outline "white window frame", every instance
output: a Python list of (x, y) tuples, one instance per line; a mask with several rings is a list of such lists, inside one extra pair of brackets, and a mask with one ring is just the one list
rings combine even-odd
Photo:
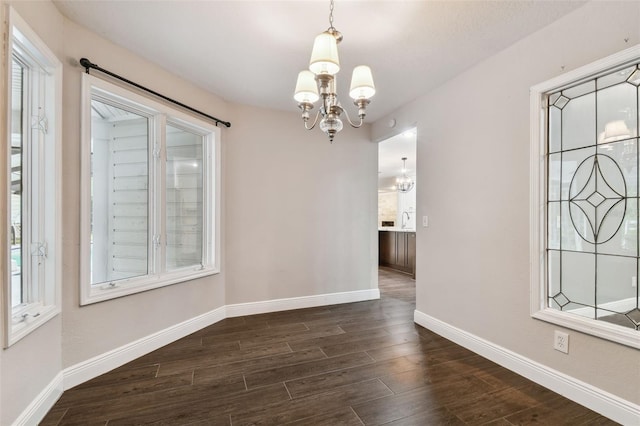
[[(103, 301), (220, 273), (220, 129), (213, 124), (185, 113), (169, 105), (152, 100), (122, 87), (88, 74), (83, 74), (82, 82), (81, 151), (81, 260), (80, 303), (84, 305)], [(91, 100), (96, 98), (124, 105), (149, 118), (150, 125), (148, 174), (149, 178), (148, 252), (150, 268), (147, 275), (114, 281), (109, 285), (91, 285), (90, 243), (91, 231)], [(167, 272), (164, 264), (166, 241), (166, 233), (162, 232), (166, 221), (164, 203), (164, 165), (166, 160), (165, 131), (167, 124), (180, 127), (203, 136), (203, 191), (204, 195), (203, 240), (203, 264), (196, 267), (189, 267)], [(153, 235), (160, 235), (159, 245), (153, 243)]]
[[(6, 61), (3, 65), (7, 71), (6, 118), (6, 131), (2, 151), (4, 166), (4, 189), (5, 207), (3, 211), (5, 226), (3, 232), (5, 240), (0, 268), (3, 272), (4, 334), (4, 346), (9, 347), (57, 315), (61, 310), (61, 170), (62, 114), (62, 63), (13, 8), (7, 7), (4, 11), (8, 17), (8, 37)], [(28, 100), (25, 107), (30, 118), (25, 127), (27, 135), (23, 142), (30, 159), (26, 162), (38, 161), (38, 167), (30, 167), (24, 164), (21, 172), (23, 181), (23, 196), (29, 200), (23, 212), (23, 218), (28, 218), (22, 224), (24, 241), (21, 242), (23, 263), (27, 265), (21, 275), (27, 300), (17, 307), (12, 307), (12, 295), (9, 229), (11, 225), (10, 209), (11, 201), (11, 151), (8, 144), (11, 138), (12, 94), (11, 86), (13, 70), (11, 64), (14, 53), (29, 70), (25, 88)], [(33, 252), (34, 249), (43, 254), (38, 272), (34, 277), (28, 267), (32, 262), (24, 254)], [(32, 130), (32, 121), (35, 114), (44, 120), (38, 123), (42, 130)], [(33, 149), (39, 150), (34, 155), (28, 154)], [(40, 240), (35, 248), (35, 239)]]
[(612, 69), (637, 62), (640, 57), (640, 44), (532, 87), (530, 91), (530, 257), (530, 311), (532, 317), (538, 319), (635, 348), (640, 348), (640, 335), (638, 331), (583, 317), (551, 308), (547, 306), (547, 299), (546, 235), (547, 223), (546, 213), (547, 171), (546, 157), (547, 151), (547, 114), (546, 99), (548, 93), (559, 90), (569, 85), (573, 85), (607, 73)]

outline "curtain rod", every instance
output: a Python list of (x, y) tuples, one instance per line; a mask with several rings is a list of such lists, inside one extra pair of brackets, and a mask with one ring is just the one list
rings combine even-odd
[(215, 121), (215, 125), (222, 124), (228, 128), (232, 125), (230, 122), (219, 119), (168, 97), (127, 79), (119, 75), (109, 71), (93, 63), (86, 58), (81, 58), (79, 62), (85, 69), (86, 73), (89, 74), (89, 70), (92, 68), (135, 87), (145, 91), (188, 110), (191, 111)]

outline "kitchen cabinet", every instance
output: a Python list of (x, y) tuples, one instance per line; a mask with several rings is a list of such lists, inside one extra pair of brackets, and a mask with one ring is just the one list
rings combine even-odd
[(411, 274), (415, 278), (416, 239), (415, 232), (393, 231), (381, 231), (379, 233), (379, 265), (387, 267), (407, 273)]

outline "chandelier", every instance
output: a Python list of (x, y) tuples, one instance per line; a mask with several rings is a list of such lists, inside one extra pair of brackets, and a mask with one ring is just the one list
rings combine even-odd
[(402, 172), (403, 176), (396, 178), (396, 190), (402, 193), (406, 193), (410, 191), (414, 188), (415, 182), (409, 177), (407, 175), (406, 163), (407, 157), (402, 157), (403, 165)]
[[(343, 39), (342, 35), (333, 25), (333, 17), (334, 1), (330, 0), (329, 28), (315, 38), (309, 66), (309, 70), (301, 71), (298, 76), (294, 96), (302, 113), (302, 117), (306, 129), (311, 130), (319, 123), (319, 128), (328, 135), (330, 142), (333, 142), (336, 133), (342, 130), (343, 123), (340, 117), (343, 111), (348, 122), (352, 127), (357, 128), (362, 126), (366, 112), (366, 108), (375, 92), (371, 69), (365, 65), (354, 67), (349, 94), (358, 108), (359, 123), (354, 124), (338, 100), (336, 90), (336, 75), (340, 69), (337, 45)], [(308, 125), (311, 109), (322, 96), (322, 103), (311, 126)]]

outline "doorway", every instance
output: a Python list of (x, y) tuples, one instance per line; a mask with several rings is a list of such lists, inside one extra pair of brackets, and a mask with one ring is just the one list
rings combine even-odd
[(416, 168), (417, 130), (413, 128), (383, 141), (379, 143), (378, 168), (378, 235), (379, 267), (393, 272), (405, 274), (415, 279), (416, 250)]

